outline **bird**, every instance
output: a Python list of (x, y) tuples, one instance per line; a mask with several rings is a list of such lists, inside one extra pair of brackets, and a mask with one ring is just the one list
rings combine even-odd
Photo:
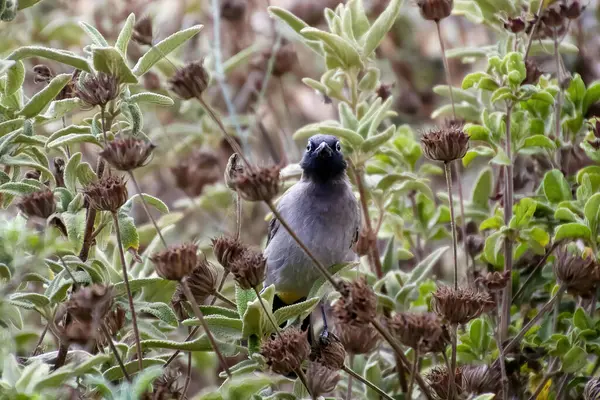
[[(336, 264), (355, 261), (357, 256), (352, 247), (357, 239), (361, 221), (359, 206), (346, 172), (347, 166), (339, 138), (330, 135), (316, 134), (309, 139), (300, 164), (302, 171), (302, 178), (283, 194), (277, 204), (277, 209), (283, 219), (317, 259), (327, 268)], [(276, 291), (276, 296), (274, 300), (274, 310), (304, 300), (315, 281), (323, 275), (313, 262), (276, 218), (272, 218), (269, 224), (266, 247), (264, 253), (266, 260), (266, 272), (265, 287), (274, 284)]]

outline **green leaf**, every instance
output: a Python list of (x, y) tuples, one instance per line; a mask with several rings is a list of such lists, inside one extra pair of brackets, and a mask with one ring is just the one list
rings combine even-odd
[[(106, 370), (103, 375), (104, 378), (109, 381), (115, 381), (124, 377), (123, 372), (121, 368), (117, 365)], [(161, 365), (165, 364), (165, 360), (157, 358), (143, 358), (142, 362), (143, 368), (147, 368), (156, 365)], [(125, 363), (125, 369), (130, 376), (139, 371), (139, 365), (137, 360)], [(143, 343), (148, 341), (142, 341)]]
[(396, 127), (394, 125), (390, 125), (384, 132), (370, 137), (365, 140), (361, 145), (360, 150), (365, 153), (368, 153), (377, 149), (383, 145), (391, 139), (396, 131)]
[(536, 100), (541, 101), (547, 104), (554, 104), (554, 98), (549, 92), (545, 91), (541, 91), (534, 93), (531, 97), (532, 100)]
[[(169, 290), (174, 291), (175, 282), (170, 282), (158, 277), (154, 277), (152, 278), (129, 279), (129, 283), (132, 293), (144, 288), (147, 287), (151, 288), (157, 284), (164, 284), (167, 286), (171, 287), (171, 289), (164, 288), (161, 290)], [(119, 282), (114, 285), (113, 290), (114, 297), (126, 296), (126, 290), (124, 282)]]
[(94, 144), (101, 147), (100, 143), (93, 134), (88, 134), (72, 133), (60, 137), (52, 141), (48, 141), (45, 148), (52, 149), (57, 148), (62, 146), (66, 146), (78, 143), (89, 143)]
[(392, 0), (381, 14), (376, 19), (366, 33), (364, 37), (363, 55), (368, 58), (377, 48), (385, 36), (391, 29), (399, 14), (403, 1), (401, 0)]
[(299, 34), (302, 29), (309, 27), (306, 23), (289, 11), (279, 7), (273, 6), (268, 7), (268, 11), (271, 17), (274, 17), (280, 20), (286, 24), (292, 29)]
[(476, 146), (476, 147), (469, 149), (465, 155), (462, 160), (463, 165), (466, 167), (476, 158), (480, 156), (491, 157), (495, 155), (495, 153), (493, 149), (489, 147), (485, 146)]
[(10, 120), (0, 123), (0, 138), (8, 133), (9, 133), (19, 129), (24, 125), (25, 120), (20, 118), (18, 119), (14, 119)]
[(588, 87), (583, 100), (582, 107), (583, 114), (585, 115), (589, 109), (591, 105), (592, 105), (600, 100), (600, 81), (597, 81), (588, 86)]
[(114, 47), (125, 57), (127, 53), (127, 48), (132, 35), (135, 24), (135, 14), (131, 13), (128, 17), (123, 27), (120, 32)]
[(76, 189), (77, 179), (77, 169), (81, 162), (82, 154), (80, 153), (75, 153), (69, 160), (66, 165), (64, 175), (66, 188), (72, 193), (77, 193), (77, 187)]
[(586, 91), (585, 84), (582, 79), (580, 75), (576, 74), (571, 81), (569, 86), (566, 91), (567, 95), (572, 102), (578, 107), (582, 105), (585, 95)]
[(18, 292), (10, 295), (9, 298), (11, 300), (22, 301), (26, 301), (31, 303), (40, 308), (44, 307), (50, 304), (50, 299), (44, 295), (36, 293), (26, 293)]
[(179, 47), (188, 40), (200, 32), (203, 27), (202, 25), (197, 25), (175, 33), (171, 35), (155, 45), (145, 54), (137, 62), (132, 71), (138, 77), (146, 73), (155, 64), (161, 59)]
[(121, 240), (123, 247), (126, 251), (130, 249), (139, 250), (139, 235), (133, 218), (123, 212), (119, 212), (118, 215), (119, 231), (121, 236)]
[(9, 194), (16, 196), (23, 196), (37, 192), (40, 190), (40, 187), (28, 183), (18, 182), (8, 182), (0, 185), (0, 193)]
[(143, 103), (147, 103), (154, 104), (162, 106), (172, 106), (174, 103), (170, 97), (150, 92), (143, 92), (138, 94), (134, 95), (129, 98), (129, 102), (137, 104)]
[(130, 83), (134, 84), (138, 82), (137, 77), (133, 73), (126, 63), (121, 53), (113, 47), (100, 47), (92, 46), (92, 58), (94, 67), (97, 71), (118, 77), (120, 83)]
[(520, 148), (540, 147), (549, 149), (554, 150), (556, 149), (556, 145), (554, 141), (547, 137), (543, 135), (534, 135), (524, 139)]
[(82, 28), (88, 36), (92, 39), (92, 43), (98, 46), (105, 47), (109, 46), (108, 42), (106, 40), (103, 36), (96, 28), (85, 22), (81, 21), (79, 23)]
[[(155, 197), (145, 193), (142, 193), (142, 195), (147, 204), (151, 205), (157, 210), (164, 214), (168, 214), (169, 210), (168, 206), (161, 200)], [(123, 206), (124, 209), (130, 209), (132, 204), (137, 200), (140, 200), (140, 194), (134, 194)]]
[(7, 58), (9, 60), (20, 60), (33, 57), (38, 57), (45, 58), (69, 65), (81, 70), (88, 72), (91, 72), (90, 66), (85, 58), (75, 55), (74, 53), (62, 50), (38, 46), (23, 46), (11, 53)]
[(557, 208), (554, 214), (554, 218), (561, 221), (573, 222), (577, 222), (579, 219), (577, 215), (574, 212), (569, 209), (565, 207), (561, 207)]
[[(240, 340), (242, 337), (243, 324), (241, 319), (237, 318), (231, 318), (220, 315), (211, 315), (207, 316), (204, 316), (205, 321), (209, 327), (210, 330), (217, 339), (229, 342)], [(196, 318), (184, 320), (183, 325), (188, 326), (197, 326), (201, 325), (200, 321)]]
[(358, 67), (362, 65), (360, 55), (352, 43), (337, 35), (314, 28), (310, 27), (306, 27), (301, 30), (301, 35), (308, 40), (317, 40), (323, 42), (328, 50), (332, 52), (336, 56), (337, 56), (346, 68), (354, 67)]
[(600, 214), (600, 193), (594, 193), (586, 202), (584, 208), (584, 216), (586, 217), (588, 226), (589, 226), (593, 236), (595, 237), (598, 232), (598, 226)]
[(483, 209), (489, 209), (489, 204), (490, 198), (493, 188), (493, 176), (492, 172), (490, 168), (484, 168), (479, 174), (476, 181), (472, 191), (471, 200), (473, 204)]
[(315, 308), (319, 301), (319, 298), (315, 297), (302, 302), (280, 308), (273, 313), (274, 318), (276, 323), (279, 325), (291, 319), (296, 319), (294, 318), (300, 317), (301, 320), (307, 316)]
[(514, 216), (510, 222), (510, 228), (517, 229), (522, 228), (527, 226), (531, 220), (534, 214), (537, 207), (537, 202), (529, 198), (522, 198), (513, 208), (514, 212)]
[(591, 238), (592, 233), (588, 227), (582, 224), (578, 223), (568, 223), (560, 225), (555, 232), (554, 241), (556, 242), (567, 239), (581, 239), (585, 240), (589, 242)]
[(53, 78), (51, 82), (43, 89), (32, 97), (29, 101), (18, 113), (26, 118), (31, 118), (37, 115), (55, 98), (71, 79), (71, 74), (60, 74)]
[(569, 185), (561, 171), (554, 169), (554, 170), (547, 172), (544, 177), (542, 185), (543, 191), (546, 198), (550, 203), (556, 204), (563, 201), (572, 200), (572, 193)]
[(238, 311), (239, 317), (243, 317), (247, 309), (249, 303), (253, 301), (257, 298), (255, 292), (251, 289), (247, 290), (241, 289), (236, 283), (235, 287), (235, 291), (236, 303)]
[(568, 373), (573, 373), (577, 372), (585, 366), (587, 362), (588, 355), (584, 349), (578, 346), (574, 346), (564, 355), (563, 359), (562, 370)]
[(22, 87), (25, 77), (25, 70), (23, 62), (18, 61), (10, 68), (9, 68), (7, 73), (4, 91), (4, 95), (8, 97), (16, 93), (18, 89)]
[(171, 308), (167, 304), (160, 302), (156, 302), (152, 303), (145, 303), (141, 305), (135, 305), (136, 313), (147, 313), (152, 315), (164, 322), (174, 327), (178, 327), (178, 321), (177, 317)]
[(345, 140), (354, 146), (360, 146), (364, 141), (363, 137), (357, 133), (351, 130), (335, 126), (321, 125), (320, 130), (321, 132), (327, 134), (334, 135), (343, 140)]
[(593, 325), (589, 319), (585, 311), (580, 307), (579, 306), (573, 315), (573, 325), (576, 327), (581, 330), (589, 329), (593, 329)]

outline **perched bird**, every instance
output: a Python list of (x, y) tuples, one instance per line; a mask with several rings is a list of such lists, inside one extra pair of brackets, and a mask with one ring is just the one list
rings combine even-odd
[[(327, 268), (335, 264), (352, 261), (357, 257), (353, 249), (353, 245), (357, 239), (360, 225), (360, 215), (358, 203), (346, 174), (347, 165), (342, 152), (340, 141), (334, 136), (318, 134), (310, 138), (300, 164), (303, 171), (302, 178), (283, 195), (276, 207), (283, 218), (317, 259)], [(321, 275), (320, 271), (275, 217), (269, 225), (268, 240), (264, 254), (267, 261), (266, 286), (274, 284), (277, 294), (274, 304), (274, 309), (296, 302), (307, 296), (313, 284)]]

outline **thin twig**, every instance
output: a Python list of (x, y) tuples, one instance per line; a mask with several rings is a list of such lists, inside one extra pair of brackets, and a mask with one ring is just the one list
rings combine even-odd
[(191, 376), (192, 358), (192, 353), (191, 350), (188, 354), (187, 366), (186, 373), (186, 377), (180, 400), (182, 400), (186, 398), (186, 394), (191, 380)]
[(419, 351), (418, 346), (415, 350), (414, 355), (413, 365), (411, 371), (411, 377), (410, 379), (406, 397), (407, 399), (411, 399), (412, 397), (412, 390), (414, 383), (415, 377), (418, 371), (419, 355)]
[(444, 166), (446, 178), (447, 188), (449, 199), (450, 214), (451, 219), (450, 221), (452, 234), (453, 244), (453, 250), (454, 272), (454, 286), (457, 291), (458, 287), (458, 269), (457, 242), (456, 227), (454, 209), (452, 190), (452, 179), (451, 166), (449, 162), (445, 162)]
[[(353, 375), (349, 374), (346, 398), (345, 400), (352, 400), (352, 393), (353, 379)], [(343, 366), (351, 371), (351, 367), (352, 368), (354, 360), (354, 355), (352, 352), (349, 356), (349, 367)]]
[[(499, 355), (501, 371), (502, 382), (501, 383), (502, 387), (503, 399), (508, 400), (508, 379), (506, 370), (506, 366), (504, 360), (505, 355), (501, 340), (500, 339), (499, 331), (499, 327), (496, 322), (495, 337), (496, 343), (499, 351)], [(500, 306), (499, 297), (498, 293), (494, 293), (495, 300), (497, 305), (498, 305), (496, 311), (500, 311)]]
[(167, 243), (162, 234), (161, 230), (158, 225), (156, 221), (152, 215), (147, 204), (140, 187), (132, 171), (128, 171), (129, 175), (130, 176), (138, 194), (140, 198), (144, 209), (146, 214), (151, 221), (154, 226), (159, 237), (165, 248), (168, 247)]
[(33, 352), (32, 353), (31, 357), (33, 357), (37, 355), (39, 350), (41, 349), (41, 346), (45, 337), (45, 336), (49, 329), (49, 323), (47, 322), (37, 342)]
[(131, 379), (128, 373), (117, 349), (107, 328), (106, 327), (105, 323), (99, 323), (100, 327), (105, 337), (108, 342), (111, 349), (119, 366), (123, 372), (124, 375), (127, 381), (131, 382)]
[(541, 15), (540, 15), (543, 8), (543, 6), (545, 2), (541, 0), (536, 14), (536, 20), (533, 26), (529, 37), (528, 40), (524, 57), (524, 61), (527, 61), (535, 34), (541, 20)]
[[(217, 291), (220, 292), (222, 289), (226, 281), (227, 276), (229, 275), (229, 271), (227, 270), (225, 270), (218, 287)], [(210, 305), (214, 305), (215, 301), (216, 302), (217, 297), (218, 296), (214, 295), (210, 303)]]
[(134, 305), (133, 298), (129, 282), (126, 265), (125, 256), (122, 244), (118, 218), (116, 212), (113, 212), (112, 214), (116, 235), (116, 239), (120, 256), (123, 277), (128, 299), (131, 314), (134, 336), (136, 344), (137, 354), (140, 373), (143, 369), (142, 350), (137, 322), (137, 316)]
[(61, 255), (58, 255), (58, 257), (62, 264), (64, 269), (71, 279), (72, 279), (73, 283), (73, 289), (74, 291), (77, 287), (77, 282), (73, 274), (69, 268)]
[[(163, 366), (163, 368), (169, 367), (167, 366), (174, 361), (181, 351), (182, 350), (176, 350), (167, 360)], [(197, 326), (192, 329), (192, 330), (188, 335), (184, 341), (185, 342), (190, 341), (196, 333), (200, 328), (201, 327)]]
[(556, 249), (560, 243), (560, 241), (553, 243), (550, 248), (546, 251), (544, 255), (530, 274), (527, 279), (512, 298), (512, 302), (515, 302), (524, 291), (525, 289), (532, 280), (538, 270), (542, 268), (548, 258), (552, 253)]
[[(452, 371), (452, 376), (454, 376), (456, 370), (457, 356), (457, 343), (458, 329), (458, 325), (451, 325), (451, 354), (450, 367), (450, 371)], [(456, 379), (450, 379), (448, 391), (450, 393), (457, 394)]]
[(222, 301), (227, 304), (233, 307), (233, 308), (237, 308), (237, 307), (236, 303), (229, 299), (221, 293), (219, 291), (215, 291), (213, 294), (214, 296)]
[(474, 265), (472, 265), (473, 270), (472, 272), (469, 265), (469, 261), (467, 243), (466, 237), (467, 239), (466, 221), (464, 207), (464, 201), (462, 181), (462, 173), (460, 168), (459, 161), (454, 161), (454, 172), (456, 177), (457, 185), (457, 191), (459, 200), (461, 223), (461, 228), (463, 245), (466, 262), (467, 275), (468, 279), (472, 279), (474, 269)]
[(443, 37), (441, 31), (440, 21), (435, 21), (442, 55), (444, 67), (446, 75), (447, 84), (449, 88), (449, 93), (450, 95), (453, 114), (454, 119), (456, 120), (456, 114), (452, 83), (448, 60), (447, 59)]
[[(394, 400), (393, 398), (367, 379), (363, 377), (355, 372), (348, 366), (344, 365), (341, 369), (349, 375), (350, 375), (350, 379), (353, 378), (363, 383), (371, 389), (375, 391), (380, 396), (388, 400)], [(351, 388), (349, 380), (349, 391)]]
[(236, 191), (235, 199), (236, 207), (236, 227), (235, 240), (239, 240), (241, 235), (242, 219), (242, 200), (240, 195), (238, 191)]
[[(85, 262), (88, 258), (91, 245), (92, 245), (95, 219), (97, 213), (96, 209), (92, 207), (88, 207), (86, 213), (86, 221), (85, 226), (83, 244), (79, 256), (80, 259)], [(99, 156), (97, 160), (96, 173), (98, 180), (102, 178), (104, 172), (105, 166), (103, 159)]]

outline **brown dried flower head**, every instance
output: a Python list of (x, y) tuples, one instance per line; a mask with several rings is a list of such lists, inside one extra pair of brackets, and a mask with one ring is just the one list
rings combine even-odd
[(514, 18), (508, 18), (506, 22), (504, 24), (504, 28), (509, 31), (516, 34), (521, 32), (525, 30), (526, 26), (525, 20), (521, 17), (518, 17)]
[(435, 21), (439, 21), (447, 17), (451, 14), (453, 7), (453, 0), (416, 0), (417, 4), (420, 10), (422, 17), (427, 20)]
[(569, 4), (565, 3), (560, 4), (561, 14), (566, 18), (571, 20), (579, 18), (583, 12), (586, 8), (586, 6), (582, 6), (581, 2), (577, 0), (572, 0)]
[(528, 60), (525, 62), (526, 70), (526, 77), (523, 84), (529, 84), (536, 85), (543, 72), (539, 68), (538, 64), (533, 60)]
[(375, 293), (371, 287), (367, 283), (366, 278), (362, 277), (351, 282), (342, 282), (340, 292), (343, 296), (335, 302), (333, 306), (333, 313), (339, 321), (363, 323), (369, 323), (375, 318), (377, 310), (377, 298)]
[(421, 354), (429, 352), (436, 352), (443, 351), (449, 341), (449, 336), (447, 331), (441, 322), (438, 316), (432, 313), (415, 313), (406, 312), (396, 314), (389, 323), (391, 330), (402, 344), (418, 350)]
[(452, 124), (440, 129), (439, 128), (433, 129), (423, 135), (421, 139), (422, 147), (424, 153), (427, 158), (436, 161), (449, 162), (454, 160), (463, 158), (468, 149), (469, 137), (459, 125)]
[[(452, 381), (449, 373), (447, 367), (434, 367), (426, 374), (425, 378), (437, 399), (444, 400), (452, 399), (449, 390), (449, 383)], [(455, 386), (459, 395), (463, 393), (462, 386), (462, 372), (460, 368), (456, 368), (454, 376)]]
[(243, 252), (245, 252), (247, 248), (242, 242), (230, 236), (225, 235), (212, 239), (213, 252), (217, 260), (226, 271), (230, 271), (232, 267), (233, 262), (241, 256)]
[(308, 367), (307, 374), (308, 388), (311, 394), (315, 398), (334, 391), (341, 377), (337, 369), (332, 369), (318, 362), (310, 362)]
[(256, 167), (251, 171), (244, 170), (241, 174), (236, 175), (233, 180), (233, 187), (240, 193), (241, 197), (248, 201), (270, 201), (278, 194), (280, 187), (280, 166), (273, 166), (269, 167), (259, 168)]
[(469, 365), (461, 367), (462, 383), (462, 388), (464, 392), (472, 395), (476, 395), (488, 393), (493, 393), (499, 396), (502, 389), (502, 379), (500, 369), (495, 367), (489, 367), (485, 365)]
[(67, 304), (67, 309), (70, 314), (80, 321), (99, 321), (105, 318), (112, 306), (113, 302), (112, 287), (95, 284), (87, 287), (82, 287), (72, 294)]
[(181, 399), (182, 397), (183, 387), (177, 382), (181, 374), (172, 368), (167, 368), (153, 383), (153, 387), (152, 400), (162, 400)]
[(600, 400), (600, 379), (595, 378), (591, 378), (586, 384), (583, 392), (584, 400)]
[(541, 16), (541, 21), (546, 27), (551, 28), (561, 27), (564, 23), (564, 19), (559, 6), (550, 6), (545, 8), (545, 9)]
[(72, 320), (67, 325), (64, 329), (64, 336), (68, 339), (69, 343), (76, 344), (83, 346), (86, 346), (90, 343), (96, 339), (97, 333), (92, 327), (92, 323), (90, 321)]
[(484, 312), (496, 305), (490, 295), (486, 292), (478, 292), (470, 288), (460, 288), (456, 289), (446, 286), (440, 286), (433, 294), (432, 307), (435, 312), (446, 321), (451, 324), (460, 325), (465, 324), (478, 317)]
[(153, 24), (151, 18), (146, 16), (142, 18), (135, 23), (134, 28), (132, 34), (132, 40), (139, 44), (143, 45), (152, 46), (153, 34)]
[(207, 297), (215, 293), (218, 275), (216, 268), (204, 258), (200, 258), (197, 264), (196, 268), (194, 268), (186, 280), (192, 294), (198, 303), (201, 304), (205, 301)]
[(261, 252), (257, 252), (247, 248), (243, 253), (232, 262), (230, 266), (230, 270), (233, 275), (236, 282), (242, 289), (246, 290), (258, 287), (264, 280), (266, 265), (266, 260)]
[(92, 208), (101, 211), (115, 212), (128, 200), (128, 193), (126, 185), (123, 178), (118, 176), (105, 174), (101, 179), (86, 186), (83, 192), (86, 199)]
[(207, 87), (210, 79), (209, 74), (203, 66), (203, 60), (199, 61), (191, 62), (179, 69), (173, 77), (169, 79), (170, 89), (183, 99), (200, 98), (202, 94)]
[(489, 272), (486, 274), (477, 278), (475, 282), (481, 285), (489, 292), (498, 292), (504, 289), (510, 280), (510, 272), (506, 271), (502, 272), (495, 271), (493, 272)]
[(91, 106), (98, 106), (103, 107), (111, 101), (117, 98), (119, 94), (119, 82), (118, 77), (101, 72), (94, 74), (87, 73), (84, 77), (77, 82), (75, 90), (76, 96), (82, 100), (85, 103)]
[(351, 354), (367, 354), (376, 349), (381, 338), (378, 332), (370, 324), (354, 322), (346, 322), (348, 321), (338, 319), (334, 314), (335, 329), (336, 335), (340, 340), (347, 352)]
[(379, 86), (376, 90), (376, 92), (377, 96), (381, 98), (383, 102), (384, 101), (387, 100), (392, 94), (392, 88), (394, 87), (394, 83), (390, 84), (385, 84), (383, 83), (379, 85)]
[[(126, 321), (126, 314), (124, 309), (118, 304), (117, 304), (107, 313), (103, 320), (106, 327), (112, 338), (119, 333), (124, 326)], [(99, 328), (99, 334), (97, 338), (98, 343), (103, 346), (110, 346), (106, 337)]]
[(221, 14), (223, 18), (229, 21), (238, 21), (244, 16), (246, 8), (246, 0), (224, 0), (221, 6)]
[(141, 139), (129, 138), (118, 138), (108, 143), (104, 149), (99, 154), (109, 163), (118, 170), (125, 171), (130, 171), (145, 165), (153, 150), (156, 146), (150, 142)]
[(325, 332), (320, 335), (316, 343), (313, 347), (310, 356), (311, 361), (315, 361), (331, 369), (336, 370), (342, 369), (345, 362), (346, 352), (344, 346), (338, 338), (333, 333)]
[(557, 279), (561, 284), (565, 285), (569, 293), (583, 297), (588, 297), (594, 294), (600, 283), (600, 267), (598, 263), (591, 254), (587, 253), (583, 254), (578, 254), (565, 246), (556, 250), (556, 259), (554, 263), (553, 269)]
[(56, 212), (56, 204), (53, 191), (47, 190), (42, 190), (44, 191), (35, 192), (22, 198), (17, 205), (18, 209), (30, 218), (34, 217), (46, 219)]
[(195, 269), (198, 264), (197, 245), (192, 243), (170, 246), (166, 249), (151, 256), (150, 259), (155, 265), (157, 274), (164, 279), (176, 281), (180, 281), (191, 273)]
[(212, 152), (205, 150), (198, 150), (193, 152), (190, 156), (178, 162), (176, 166), (171, 167), (171, 173), (174, 175), (176, 186), (192, 197), (198, 196), (202, 193), (203, 189), (206, 185), (212, 184), (220, 180), (222, 175), (218, 157)]
[(261, 349), (261, 353), (265, 358), (272, 371), (282, 375), (286, 375), (295, 370), (301, 367), (301, 363), (308, 358), (310, 351), (310, 346), (307, 340), (306, 333), (294, 327), (290, 327), (281, 331), (280, 335), (275, 335), (263, 343)]

